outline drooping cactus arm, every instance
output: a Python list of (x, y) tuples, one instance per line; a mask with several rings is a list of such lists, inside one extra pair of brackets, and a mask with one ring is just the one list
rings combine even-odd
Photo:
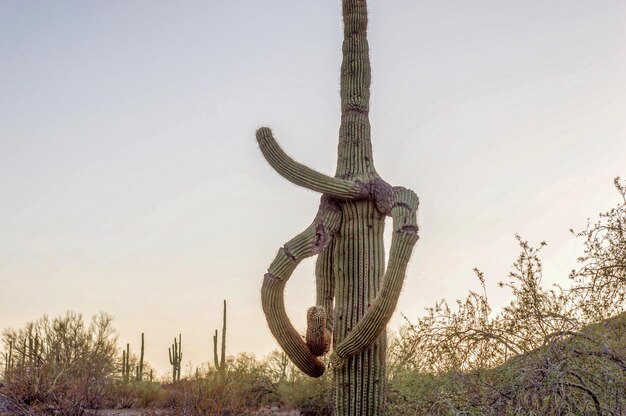
[(335, 280), (333, 266), (335, 245), (334, 240), (318, 255), (316, 262), (315, 274), (316, 278), (316, 305), (324, 308), (326, 315), (326, 328), (332, 332), (333, 328), (333, 310), (334, 302)]
[(355, 182), (331, 177), (318, 172), (297, 162), (287, 155), (280, 147), (274, 138), (270, 129), (266, 127), (262, 127), (256, 131), (257, 140), (263, 155), (273, 168), (282, 176), (286, 179), (295, 184), (327, 195), (332, 197), (344, 199), (351, 199), (362, 198), (366, 196), (368, 192), (362, 184)]
[(316, 306), (310, 308), (307, 312), (307, 322), (306, 343), (310, 351), (316, 356), (321, 356), (325, 354), (329, 351), (332, 335), (334, 313), (333, 309), (335, 284), (334, 269), (333, 259), (334, 259), (335, 240), (333, 239), (329, 244), (318, 256), (316, 263), (315, 273), (316, 279)]
[(391, 211), (393, 222), (393, 233), (388, 266), (384, 278), (381, 289), (374, 302), (352, 330), (335, 349), (331, 359), (333, 365), (341, 365), (344, 360), (352, 355), (364, 350), (376, 340), (384, 330), (395, 309), (402, 287), (406, 272), (406, 268), (412, 252), (413, 247), (418, 240), (416, 214), (418, 203), (418, 198), (414, 192), (402, 187), (394, 187), (394, 204)]
[(287, 281), (299, 263), (304, 259), (320, 252), (330, 243), (341, 223), (341, 213), (333, 201), (323, 196), (318, 213), (312, 224), (308, 228), (288, 242), (280, 249), (265, 275), (261, 293), (263, 310), (265, 314), (270, 330), (282, 348), (297, 367), (307, 374), (313, 377), (320, 377), (325, 371), (325, 365), (312, 354), (308, 347), (291, 323), (286, 313), (284, 302), (284, 289)]

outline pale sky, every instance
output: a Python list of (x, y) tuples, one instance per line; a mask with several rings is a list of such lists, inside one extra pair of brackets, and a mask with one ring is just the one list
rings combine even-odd
[[(0, 1), (0, 329), (23, 326), (29, 320), (73, 310), (89, 316), (102, 310), (114, 315), (121, 345), (129, 341), (136, 352), (142, 331), (146, 333), (146, 359), (162, 372), (168, 370), (167, 346), (182, 332), (184, 361), (195, 365), (212, 360), (212, 330), (221, 327), (221, 301), (229, 300), (228, 354), (249, 351), (261, 357), (277, 346), (265, 323), (260, 302), (261, 279), (279, 247), (311, 222), (318, 206), (318, 194), (294, 186), (274, 173), (258, 150), (254, 134), (259, 126), (270, 125), (283, 148), (296, 159), (328, 174), (334, 173), (339, 117), (339, 74), (342, 34), (339, 1), (54, 1)], [(391, 329), (402, 323), (401, 313), (416, 318), (439, 298), (455, 299), (478, 287), (471, 268), (483, 269), (494, 304), (504, 304), (509, 295), (495, 285), (506, 276), (518, 252), (515, 232), (532, 242), (547, 241), (544, 257), (546, 281), (565, 283), (582, 246), (567, 230), (583, 228), (587, 219), (619, 203), (612, 183), (613, 177), (626, 174), (626, 1), (377, 1), (371, 0), (369, 34), (373, 78), (371, 104), (372, 139), (378, 172), (391, 184), (410, 187), (420, 195), (420, 236)], [(314, 259), (303, 262), (287, 286), (288, 313), (303, 332), (306, 308), (314, 303)]]

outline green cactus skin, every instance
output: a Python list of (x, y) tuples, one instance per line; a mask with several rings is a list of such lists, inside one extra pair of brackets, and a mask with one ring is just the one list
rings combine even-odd
[(307, 314), (307, 332), (305, 337), (307, 345), (312, 354), (318, 357), (324, 355), (329, 351), (331, 338), (331, 334), (326, 324), (327, 319), (325, 309), (323, 306), (313, 306), (308, 309)]
[(172, 367), (172, 376), (173, 382), (180, 381), (181, 365), (182, 361), (182, 343), (181, 334), (179, 334), (178, 342), (175, 337), (171, 348), (168, 349), (169, 355), (169, 360)]
[(226, 312), (227, 305), (226, 304), (226, 299), (223, 302), (223, 323), (222, 332), (221, 349), (221, 353), (220, 360), (218, 360), (218, 330), (216, 330), (213, 338), (214, 352), (214, 364), (219, 373), (223, 377), (226, 371)]
[[(417, 213), (418, 199), (414, 192), (402, 187), (392, 187), (380, 178), (374, 167), (370, 137), (369, 110), (370, 67), (367, 37), (367, 9), (365, 0), (343, 0), (344, 39), (341, 72), (341, 122), (339, 133), (337, 169), (334, 178), (317, 172), (293, 160), (277, 144), (269, 127), (259, 128), (256, 135), (262, 154), (277, 172), (292, 183), (322, 193), (321, 204), (313, 224), (282, 247), (265, 275), (262, 288), (262, 302), (269, 328), (281, 347), (299, 369), (316, 378), (325, 372), (324, 364), (316, 357), (325, 348), (322, 326), (333, 334), (333, 349), (330, 358), (334, 379), (335, 416), (382, 415), (384, 407), (384, 386), (386, 374), (386, 326), (395, 309), (406, 273), (406, 267), (418, 238)], [(316, 254), (316, 304), (319, 309), (310, 310), (306, 343), (295, 329), (286, 314), (283, 294), (286, 283), (301, 260)], [(393, 232), (389, 262), (386, 271), (383, 241), (384, 224), (387, 216), (392, 216)]]
[(141, 343), (140, 358), (139, 363), (136, 370), (136, 375), (135, 380), (140, 383), (143, 379), (144, 354), (144, 333), (142, 333), (141, 336)]

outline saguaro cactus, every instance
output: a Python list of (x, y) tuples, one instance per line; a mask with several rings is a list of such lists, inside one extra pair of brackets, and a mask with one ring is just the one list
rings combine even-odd
[(13, 362), (13, 340), (10, 340), (8, 350), (5, 354), (5, 361), (4, 380), (8, 379), (11, 375), (14, 363)]
[[(332, 331), (333, 347), (330, 362), (333, 367), (336, 415), (383, 415), (386, 348), (386, 326), (396, 306), (405, 276), (406, 267), (418, 237), (416, 217), (418, 198), (414, 192), (403, 187), (393, 187), (380, 178), (374, 167), (370, 137), (369, 110), (370, 65), (367, 37), (367, 9), (365, 0), (343, 0), (344, 35), (340, 85), (341, 95), (341, 118), (336, 174), (331, 177), (313, 170), (293, 160), (279, 147), (268, 127), (262, 127), (255, 134), (264, 157), (280, 175), (295, 184), (322, 193), (319, 209), (311, 225), (281, 247), (264, 277), (262, 289), (262, 304), (270, 330), (280, 345), (297, 367), (310, 376), (317, 377), (323, 374), (325, 366), (317, 357), (328, 349), (329, 338)], [(318, 254), (316, 267), (317, 306), (307, 312), (308, 328), (305, 343), (286, 315), (283, 294), (286, 283), (300, 260)], [(386, 271), (383, 244), (383, 231), (386, 216), (392, 216), (393, 230), (389, 262)]]
[(182, 343), (181, 334), (179, 335), (178, 343), (175, 337), (171, 348), (168, 349), (169, 355), (169, 361), (172, 366), (173, 376), (173, 382), (180, 381), (181, 365), (182, 361)]
[(29, 336), (28, 341), (28, 350), (29, 364), (31, 368), (38, 363), (39, 359), (40, 347), (39, 339), (38, 335), (33, 336), (35, 337)]
[(216, 368), (222, 376), (224, 375), (226, 368), (225, 352), (226, 348), (226, 300), (223, 301), (223, 323), (222, 332), (221, 351), (221, 355), (218, 361), (218, 347), (217, 349), (218, 341), (218, 330), (216, 330), (213, 338), (214, 352), (214, 364)]
[(128, 383), (128, 382), (130, 378), (130, 371), (131, 373), (129, 359), (130, 355), (129, 348), (129, 344), (127, 343), (125, 352), (123, 349), (122, 366), (122, 379), (124, 383)]
[(141, 336), (141, 344), (140, 357), (138, 365), (136, 371), (136, 380), (137, 382), (141, 382), (143, 378), (144, 353), (144, 333), (142, 333)]

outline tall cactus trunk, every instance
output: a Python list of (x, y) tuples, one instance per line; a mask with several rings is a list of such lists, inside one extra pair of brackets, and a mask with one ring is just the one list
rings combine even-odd
[[(335, 253), (337, 269), (335, 299), (335, 320), (333, 338), (335, 347), (341, 343), (361, 319), (379, 292), (384, 268), (384, 256), (383, 241), (384, 219), (372, 203), (367, 200), (342, 204), (343, 221), (338, 234)], [(344, 365), (334, 369), (335, 415), (381, 415), (384, 395), (386, 344), (386, 331), (383, 331), (368, 348), (351, 356)]]
[[(282, 247), (265, 275), (262, 290), (262, 304), (271, 332), (295, 365), (308, 375), (318, 377), (324, 373), (326, 367), (317, 357), (328, 351), (331, 331), (333, 338), (333, 350), (330, 357), (334, 378), (335, 416), (382, 415), (384, 406), (386, 343), (386, 326), (396, 306), (413, 248), (418, 238), (416, 216), (418, 199), (414, 192), (402, 187), (392, 187), (379, 177), (374, 167), (370, 137), (369, 110), (370, 67), (367, 37), (367, 9), (365, 0), (343, 0), (344, 39), (341, 72), (341, 118), (336, 175), (329, 177), (294, 161), (277, 144), (269, 128), (263, 127), (257, 131), (257, 140), (264, 156), (276, 171), (291, 182), (323, 194), (318, 212), (312, 224)], [(305, 342), (286, 316), (283, 293), (286, 283), (301, 260), (319, 254), (316, 265), (316, 305), (307, 312), (307, 329)], [(386, 215), (393, 218), (393, 232), (389, 262), (385, 270), (383, 235)]]
[[(383, 240), (385, 214), (381, 214), (371, 200), (348, 201), (341, 205), (342, 223), (338, 233), (335, 252), (336, 273), (334, 342), (337, 346), (347, 336), (374, 301), (380, 289), (385, 259)], [(340, 83), (341, 99), (341, 122), (339, 134), (338, 159), (335, 177), (366, 182), (378, 177), (373, 164), (369, 117), (369, 103), (371, 72), (368, 41), (366, 37), (367, 25), (367, 9), (365, 1), (343, 1), (344, 36)], [(366, 349), (350, 357), (344, 365), (334, 369), (335, 415), (381, 415), (384, 396), (386, 345), (386, 331), (382, 331), (376, 340)]]
[(226, 370), (226, 307), (227, 305), (225, 299), (223, 302), (223, 325), (222, 329), (221, 352), (220, 359), (218, 359), (218, 330), (215, 330), (213, 339), (214, 347), (214, 364), (219, 373), (221, 377), (224, 377)]
[(144, 333), (142, 333), (141, 336), (141, 346), (139, 363), (137, 368), (136, 381), (140, 383), (143, 379), (143, 374), (144, 354)]

